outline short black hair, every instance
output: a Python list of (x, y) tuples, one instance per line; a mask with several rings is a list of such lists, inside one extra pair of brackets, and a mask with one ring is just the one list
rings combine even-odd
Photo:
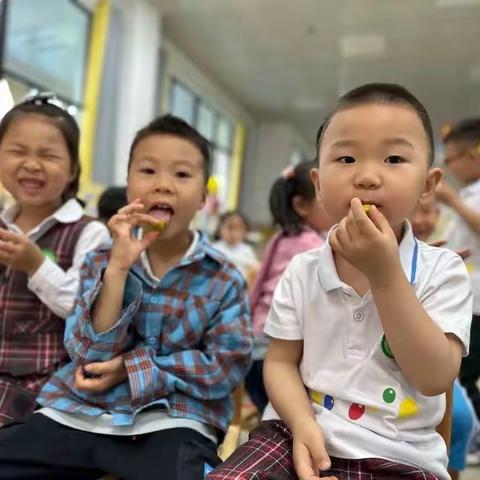
[(454, 125), (444, 138), (444, 143), (454, 142), (463, 143), (470, 145), (480, 145), (480, 117), (476, 117), (463, 120)]
[(128, 203), (127, 198), (126, 187), (111, 186), (105, 189), (100, 196), (98, 202), (98, 215), (100, 219), (108, 221), (111, 217), (117, 213), (117, 211)]
[(269, 199), (269, 206), (275, 225), (279, 225), (285, 235), (295, 235), (301, 232), (302, 228), (302, 220), (295, 211), (292, 204), (294, 196), (299, 196), (303, 198), (307, 201), (313, 201), (316, 195), (315, 188), (310, 176), (310, 171), (318, 165), (316, 159), (302, 162), (290, 169), (276, 180), (271, 189)]
[(79, 186), (81, 170), (79, 155), (79, 148), (80, 134), (78, 125), (74, 118), (64, 109), (50, 102), (54, 96), (47, 94), (39, 94), (15, 106), (5, 114), (0, 123), (0, 143), (1, 143), (10, 126), (17, 120), (23, 116), (28, 114), (41, 115), (59, 130), (66, 144), (70, 158), (71, 170), (74, 174), (73, 178), (62, 194), (62, 201), (66, 201), (77, 196)]
[(390, 83), (369, 83), (356, 88), (343, 95), (337, 103), (333, 111), (329, 114), (317, 133), (317, 147), (319, 148), (326, 130), (334, 115), (340, 111), (349, 109), (353, 107), (368, 104), (403, 105), (412, 108), (421, 121), (425, 131), (427, 138), (429, 150), (429, 165), (433, 165), (434, 155), (434, 141), (433, 130), (430, 118), (426, 109), (422, 103), (411, 92), (401, 85)]
[(129, 154), (128, 169), (129, 171), (132, 162), (134, 150), (140, 141), (148, 137), (155, 135), (172, 135), (183, 139), (193, 144), (201, 153), (203, 160), (203, 166), (205, 181), (206, 184), (210, 175), (210, 147), (210, 142), (204, 137), (194, 128), (185, 121), (180, 118), (170, 114), (167, 114), (156, 118), (137, 132), (131, 146)]

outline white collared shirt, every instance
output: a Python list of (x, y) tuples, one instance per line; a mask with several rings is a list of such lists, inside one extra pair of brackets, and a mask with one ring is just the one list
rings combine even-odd
[[(435, 431), (435, 426), (444, 418), (445, 396), (425, 397), (415, 390), (382, 343), (383, 329), (373, 298), (369, 291), (362, 299), (352, 288), (341, 281), (337, 273), (331, 249), (328, 242), (318, 249), (295, 256), (285, 272), (276, 290), (265, 330), (272, 337), (287, 340), (303, 340), (304, 348), (299, 372), (306, 387), (315, 392), (313, 406), (317, 421), (325, 432), (327, 451), (333, 456), (343, 458), (383, 458), (405, 464), (416, 465), (435, 474), (442, 479), (450, 479), (446, 470), (447, 454), (443, 440)], [(468, 350), (472, 302), (468, 275), (462, 259), (450, 250), (431, 247), (414, 239), (409, 223), (399, 247), (400, 257), (403, 268), (417, 296), (428, 314), (443, 331), (452, 333), (461, 340), (466, 354)], [(264, 419), (279, 418), (270, 403), (264, 415)]]
[[(80, 270), (87, 253), (110, 239), (110, 235), (106, 226), (98, 221), (92, 221), (84, 227), (76, 243), (71, 267), (65, 271), (51, 259), (46, 256), (43, 262), (36, 272), (28, 280), (27, 287), (51, 310), (61, 318), (67, 318), (73, 309), (79, 286), (80, 276)], [(71, 199), (66, 202), (56, 211), (27, 233), (27, 237), (35, 242), (57, 222), (64, 223), (72, 223), (78, 221), (83, 216), (83, 208), (77, 200)], [(0, 218), (5, 224), (10, 232), (24, 234), (14, 222), (19, 210), (18, 205), (14, 205), (2, 211)]]
[[(473, 313), (480, 316), (480, 233), (473, 231), (469, 226), (466, 221), (455, 212), (453, 212), (453, 218), (448, 227), (446, 232), (447, 240), (447, 247), (453, 250), (459, 250), (467, 248), (471, 249), (472, 254), (464, 260), (469, 272), (472, 285), (472, 291), (474, 296), (473, 303)], [(465, 204), (476, 212), (480, 214), (480, 179), (460, 190), (459, 194)]]

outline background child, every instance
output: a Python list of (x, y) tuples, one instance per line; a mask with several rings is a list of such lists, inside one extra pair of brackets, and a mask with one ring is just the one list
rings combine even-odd
[[(138, 132), (131, 147), (127, 186), (129, 204), (114, 215), (109, 223), (113, 238), (112, 247), (103, 247), (89, 255), (82, 270), (81, 294), (75, 312), (67, 321), (66, 346), (73, 361), (57, 372), (43, 388), (37, 401), (44, 407), (23, 425), (7, 427), (8, 432), (0, 437), (0, 478), (98, 478), (104, 471), (126, 479), (164, 478), (170, 480), (198, 480), (218, 462), (217, 445), (228, 425), (232, 414), (231, 393), (248, 369), (252, 343), (249, 310), (245, 281), (240, 273), (213, 248), (202, 234), (189, 229), (190, 220), (203, 205), (210, 160), (208, 141), (182, 120), (168, 115), (155, 120)], [(145, 232), (140, 238), (134, 232), (140, 225)]]
[(123, 207), (128, 203), (127, 198), (126, 187), (111, 186), (105, 189), (100, 196), (98, 202), (98, 217), (103, 223), (108, 224), (111, 217), (117, 213), (119, 209)]
[(447, 232), (447, 246), (453, 250), (470, 249), (471, 255), (465, 260), (470, 276), (473, 295), (473, 313), (469, 356), (463, 359), (460, 374), (460, 381), (464, 385), (473, 404), (478, 418), (480, 419), (480, 393), (477, 386), (477, 382), (480, 376), (480, 150), (480, 117), (463, 121), (454, 126), (444, 139), (445, 153), (444, 163), (449, 170), (461, 183), (463, 187), (458, 194), (445, 180), (440, 184), (437, 190), (437, 197), (457, 213)]
[(224, 213), (220, 218), (218, 227), (214, 237), (216, 241), (212, 245), (221, 252), (237, 267), (247, 280), (252, 276), (258, 262), (252, 247), (244, 241), (249, 229), (248, 222), (243, 214), (236, 210)]
[(306, 480), (320, 477), (348, 479), (372, 478), (448, 479), (446, 445), (435, 429), (444, 415), (446, 390), (451, 386), (458, 372), (462, 354), (467, 352), (471, 317), (471, 295), (468, 276), (461, 258), (450, 250), (431, 247), (415, 240), (407, 219), (420, 199), (431, 195), (441, 176), (441, 170), (431, 168), (433, 157), (433, 136), (429, 117), (421, 103), (409, 92), (398, 85), (369, 83), (344, 95), (326, 121), (319, 146), (319, 167), (313, 175), (325, 210), (337, 224), (322, 247), (296, 256), (288, 266), (277, 287), (265, 330), (271, 337), (265, 364), (265, 381), (270, 400), (262, 423), (224, 465), (209, 475), (208, 479), (253, 479), (268, 475), (272, 478)]
[[(449, 452), (449, 473), (453, 480), (460, 478), (458, 473), (465, 469), (468, 449), (473, 434), (476, 429), (476, 424), (473, 407), (466, 393), (460, 384), (456, 379), (454, 386), (452, 416), (452, 429), (451, 442)], [(413, 234), (421, 241), (427, 242), (432, 235), (436, 227), (440, 212), (439, 206), (436, 200), (436, 196), (433, 194), (423, 199), (419, 200), (418, 204), (410, 216)], [(463, 259), (462, 254), (468, 255), (468, 252), (458, 252)]]
[(251, 304), (253, 329), (255, 337), (254, 362), (245, 382), (246, 388), (258, 411), (262, 413), (268, 402), (267, 396), (263, 382), (263, 361), (269, 339), (262, 333), (270, 307), (274, 290), (283, 272), (293, 257), (297, 254), (320, 246), (324, 241), (325, 235), (331, 224), (315, 195), (315, 189), (310, 176), (310, 171), (316, 166), (316, 162), (312, 160), (303, 162), (286, 170), (283, 175), (276, 180), (271, 189), (269, 201), (270, 209), (275, 225), (279, 227), (280, 231), (274, 235), (267, 246), (261, 266), (251, 291)]
[(3, 186), (14, 198), (15, 204), (3, 211), (0, 217), (0, 333), (0, 425), (23, 421), (34, 409), (36, 395), (51, 373), (67, 361), (68, 357), (63, 344), (64, 319), (71, 313), (79, 285), (80, 269), (87, 252), (110, 238), (105, 225), (84, 216), (82, 206), (76, 199), (80, 173), (78, 153), (79, 131), (76, 122), (66, 111), (51, 103), (51, 96), (38, 96), (15, 107), (6, 114), (0, 124), (0, 179)]

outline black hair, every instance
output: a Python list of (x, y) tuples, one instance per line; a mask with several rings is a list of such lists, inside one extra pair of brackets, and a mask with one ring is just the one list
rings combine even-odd
[(429, 165), (432, 165), (434, 158), (434, 142), (433, 131), (430, 118), (426, 109), (422, 103), (409, 91), (404, 87), (397, 84), (383, 83), (369, 83), (356, 88), (347, 93), (340, 98), (335, 108), (327, 117), (325, 121), (320, 128), (317, 137), (317, 151), (320, 146), (327, 128), (333, 117), (337, 112), (349, 109), (356, 106), (368, 104), (403, 105), (411, 108), (417, 114), (423, 125), (427, 138), (429, 150)]
[(81, 169), (79, 157), (79, 145), (80, 135), (79, 128), (75, 120), (66, 110), (51, 102), (55, 100), (52, 94), (39, 94), (15, 106), (5, 114), (0, 123), (0, 143), (1, 143), (10, 126), (17, 120), (23, 116), (29, 114), (41, 115), (48, 118), (51, 124), (55, 126), (60, 132), (66, 144), (70, 159), (71, 167), (71, 171), (74, 172), (74, 177), (62, 194), (62, 201), (64, 202), (77, 196), (79, 186)]
[(476, 117), (463, 120), (454, 125), (444, 138), (444, 143), (455, 142), (467, 144), (470, 146), (476, 146), (480, 144), (480, 118)]
[(242, 221), (244, 223), (245, 229), (248, 232), (250, 228), (249, 223), (245, 215), (238, 210), (231, 210), (222, 214), (219, 218), (217, 227), (213, 236), (214, 240), (220, 240), (221, 236), (220, 231), (223, 225), (229, 218), (234, 217), (239, 217)]
[(98, 202), (98, 215), (100, 219), (108, 221), (117, 211), (128, 203), (127, 198), (126, 187), (111, 186), (105, 189), (100, 196)]
[(303, 198), (307, 201), (313, 201), (315, 197), (315, 189), (310, 176), (310, 171), (317, 166), (316, 160), (305, 161), (300, 163), (287, 173), (278, 178), (274, 183), (270, 192), (269, 202), (270, 210), (274, 220), (274, 224), (279, 226), (286, 235), (295, 235), (301, 232), (302, 225), (302, 220), (294, 210), (292, 203), (295, 196), (299, 196)]
[(205, 181), (207, 183), (210, 173), (210, 142), (205, 138), (194, 128), (180, 118), (169, 114), (156, 118), (143, 128), (137, 132), (130, 148), (128, 164), (128, 169), (130, 169), (134, 151), (140, 141), (150, 136), (163, 134), (176, 136), (190, 142), (200, 151), (203, 158), (203, 166)]

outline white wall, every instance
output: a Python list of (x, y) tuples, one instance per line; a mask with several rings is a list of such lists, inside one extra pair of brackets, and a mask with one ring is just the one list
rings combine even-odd
[(241, 208), (252, 223), (267, 224), (271, 222), (268, 200), (270, 189), (274, 181), (291, 162), (294, 149), (300, 148), (306, 157), (311, 149), (295, 128), (286, 123), (276, 122), (261, 122), (256, 132), (253, 148), (249, 149), (245, 163), (241, 201)]

